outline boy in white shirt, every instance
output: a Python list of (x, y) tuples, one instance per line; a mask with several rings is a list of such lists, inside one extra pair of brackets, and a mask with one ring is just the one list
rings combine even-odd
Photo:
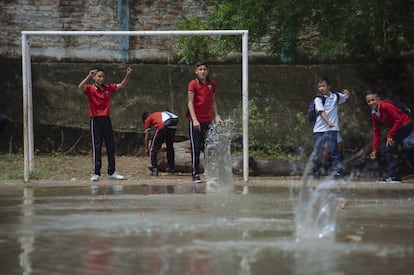
[(315, 98), (315, 109), (317, 113), (317, 117), (313, 129), (313, 133), (314, 147), (311, 158), (312, 164), (312, 171), (314, 178), (319, 178), (321, 167), (321, 161), (323, 157), (323, 154), (325, 143), (328, 147), (331, 161), (334, 172), (334, 177), (338, 179), (343, 177), (342, 170), (341, 156), (337, 149), (337, 138), (339, 130), (338, 105), (347, 102), (350, 98), (350, 92), (346, 89), (341, 93), (332, 92), (329, 79), (323, 76), (317, 80), (317, 85), (319, 94)]

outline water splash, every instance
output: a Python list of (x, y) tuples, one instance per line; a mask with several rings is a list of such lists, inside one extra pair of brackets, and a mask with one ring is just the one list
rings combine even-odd
[(229, 119), (225, 119), (222, 124), (213, 124), (210, 129), (206, 138), (205, 151), (206, 158), (205, 159), (205, 172), (207, 184), (206, 187), (206, 191), (212, 192), (223, 189), (231, 190), (233, 187), (232, 160), (231, 153), (231, 135), (235, 125), (233, 120)]
[(336, 230), (336, 221), (338, 201), (336, 195), (332, 193), (330, 188), (327, 185), (335, 184), (331, 181), (328, 181), (321, 184), (316, 188), (312, 189), (307, 186), (301, 188), (298, 199), (296, 203), (294, 211), (295, 213), (295, 231), (297, 239), (313, 239), (317, 238), (334, 239)]
[(322, 239), (334, 240), (336, 231), (336, 221), (338, 205), (338, 199), (335, 193), (332, 192), (333, 187), (338, 183), (330, 178), (320, 182), (317, 187), (313, 188), (310, 185), (312, 178), (308, 175), (312, 164), (308, 163), (303, 176), (297, 200), (294, 206), (294, 210), (295, 232), (297, 240), (310, 239)]

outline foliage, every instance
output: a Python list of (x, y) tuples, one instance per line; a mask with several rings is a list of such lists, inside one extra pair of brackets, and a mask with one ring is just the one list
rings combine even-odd
[[(208, 59), (209, 55), (208, 50), (208, 46), (210, 38), (206, 36), (180, 36), (179, 40), (176, 46), (178, 50), (178, 55), (181, 56), (180, 63), (191, 63), (197, 60), (203, 60)], [(207, 25), (197, 18), (192, 18), (188, 19), (184, 17), (179, 20), (179, 29), (184, 30), (195, 30), (208, 29)]]
[[(255, 156), (279, 159), (286, 159), (306, 157), (311, 148), (312, 144), (308, 144), (307, 137), (303, 133), (305, 127), (306, 129), (307, 122), (307, 118), (303, 112), (296, 113), (292, 120), (287, 119), (279, 124), (275, 123), (275, 112), (274, 107), (260, 107), (255, 102), (251, 100), (248, 107), (249, 117), (249, 150), (251, 156)], [(235, 122), (235, 132), (242, 132), (242, 123), (238, 118)], [(281, 133), (285, 128), (290, 128), (290, 135), (275, 135), (275, 133)]]
[[(193, 30), (198, 29), (244, 29), (249, 30), (249, 41), (251, 49), (262, 49), (272, 56), (277, 57), (282, 63), (292, 63), (318, 61), (325, 62), (342, 62), (346, 61), (371, 62), (382, 62), (389, 59), (396, 59), (411, 51), (414, 40), (414, 18), (413, 7), (405, 0), (361, 0), (341, 1), (287, 0), (283, 1), (263, 0), (219, 0), (205, 2), (216, 5), (214, 11), (205, 18), (183, 18), (180, 24), (181, 29)], [(182, 37), (177, 46), (183, 62), (191, 62), (198, 58), (223, 57), (233, 50), (240, 50), (240, 38), (231, 36), (224, 36), (217, 39), (196, 37)]]

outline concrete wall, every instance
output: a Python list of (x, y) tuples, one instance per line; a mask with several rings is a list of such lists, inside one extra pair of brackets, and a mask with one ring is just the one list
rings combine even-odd
[[(369, 111), (365, 105), (363, 95), (370, 85), (363, 73), (369, 71), (368, 66), (341, 65), (297, 66), (269, 65), (258, 65), (250, 64), (249, 70), (250, 128), (250, 137), (255, 146), (262, 144), (275, 144), (284, 149), (295, 151), (309, 148), (312, 143), (311, 128), (306, 119), (307, 107), (316, 91), (315, 81), (319, 75), (328, 75), (332, 80), (332, 87), (337, 90), (348, 88), (353, 89), (353, 98), (351, 102), (340, 109), (342, 131), (345, 141), (355, 147), (361, 146), (370, 141), (370, 130)], [(92, 67), (99, 66), (105, 70), (107, 81), (117, 83), (123, 78), (127, 65), (118, 63), (92, 63), (33, 62), (33, 110), (35, 123), (40, 130), (34, 133), (39, 140), (37, 144), (43, 144), (52, 135), (57, 137), (53, 144), (67, 143), (64, 148), (72, 146), (76, 140), (77, 134), (73, 136), (74, 141), (67, 137), (62, 138), (62, 129), (88, 130), (88, 106), (87, 99), (78, 89), (78, 84)], [(137, 144), (119, 150), (125, 153), (135, 153), (141, 142), (143, 129), (141, 118), (142, 112), (168, 109), (178, 114), (181, 119), (177, 134), (182, 137), (187, 137), (186, 103), (187, 97), (187, 84), (194, 76), (193, 66), (187, 65), (131, 64), (133, 73), (127, 88), (121, 91), (113, 97), (111, 110), (113, 124), (116, 131), (127, 139), (130, 134)], [(223, 117), (234, 119), (238, 125), (238, 131), (241, 131), (241, 65), (211, 64), (210, 76), (217, 81), (217, 97), (219, 110)], [(0, 80), (4, 88), (0, 108), (1, 112), (8, 114), (17, 124), (22, 122), (22, 97), (21, 60), (0, 59), (0, 65), (3, 69), (0, 73)], [(21, 145), (21, 123), (6, 136), (2, 136), (2, 150), (8, 150), (11, 136), (15, 145)], [(82, 137), (88, 145), (88, 132)], [(38, 151), (45, 151), (39, 146)]]
[[(192, 65), (177, 65), (175, 45), (176, 37), (31, 37), (30, 41), (33, 66), (33, 94), (36, 147), (40, 152), (71, 148), (75, 143), (89, 146), (88, 134), (87, 99), (78, 91), (77, 86), (91, 68), (99, 66), (106, 70), (108, 82), (118, 82), (123, 78), (127, 63), (132, 65), (134, 72), (128, 88), (115, 96), (112, 103), (112, 120), (118, 136), (118, 142), (122, 141), (117, 152), (134, 153), (139, 150), (142, 137), (141, 112), (168, 109), (178, 114), (182, 119), (177, 133), (183, 138), (188, 134), (185, 120), (187, 83), (194, 75)], [(272, 65), (258, 65), (253, 63), (249, 64), (250, 138), (253, 149), (265, 144), (273, 144), (285, 150), (300, 151), (311, 146), (311, 128), (306, 121), (306, 112), (308, 104), (315, 92), (315, 80), (322, 73), (332, 78), (333, 89), (352, 88), (355, 96), (349, 105), (341, 109), (342, 132), (346, 142), (356, 148), (370, 141), (369, 113), (363, 99), (364, 92), (378, 82), (378, 76), (384, 83), (379, 87), (384, 96), (398, 95), (413, 104), (414, 69), (411, 63), (392, 64), (388, 66), (375, 67), (368, 65), (324, 65), (294, 66)], [(0, 80), (3, 88), (0, 103), (0, 112), (5, 113), (14, 120), (0, 137), (0, 151), (21, 151), (22, 135), (21, 31), (41, 30), (176, 30), (176, 22), (181, 17), (207, 16), (213, 7), (205, 5), (209, 1), (169, 0), (110, 1), (106, 0), (2, 0), (0, 15), (1, 33), (0, 50)], [(224, 117), (233, 117), (241, 130), (241, 68), (239, 60), (225, 64), (211, 64), (211, 77), (218, 82), (217, 97), (220, 111)], [(251, 56), (261, 54), (256, 52), (250, 52)]]

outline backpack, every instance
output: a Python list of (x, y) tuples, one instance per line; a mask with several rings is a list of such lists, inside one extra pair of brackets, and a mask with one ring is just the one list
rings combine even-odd
[[(314, 125), (319, 114), (318, 112), (317, 114), (315, 107), (315, 103), (314, 101), (316, 97), (317, 97), (321, 98), (323, 106), (325, 104), (326, 98), (323, 94), (319, 93), (315, 95), (315, 96), (309, 104), (308, 109), (308, 120), (311, 125)], [(336, 95), (336, 103), (338, 103), (340, 97), (339, 96), (336, 92), (331, 92)]]
[(392, 104), (400, 109), (404, 112), (411, 118), (412, 118), (412, 108), (408, 106), (405, 102), (399, 99), (392, 99), (394, 100), (390, 100)]
[(172, 129), (176, 129), (178, 124), (178, 120), (179, 120), (178, 116), (172, 113), (167, 111), (163, 111), (162, 113), (162, 117), (163, 123), (166, 128)]

